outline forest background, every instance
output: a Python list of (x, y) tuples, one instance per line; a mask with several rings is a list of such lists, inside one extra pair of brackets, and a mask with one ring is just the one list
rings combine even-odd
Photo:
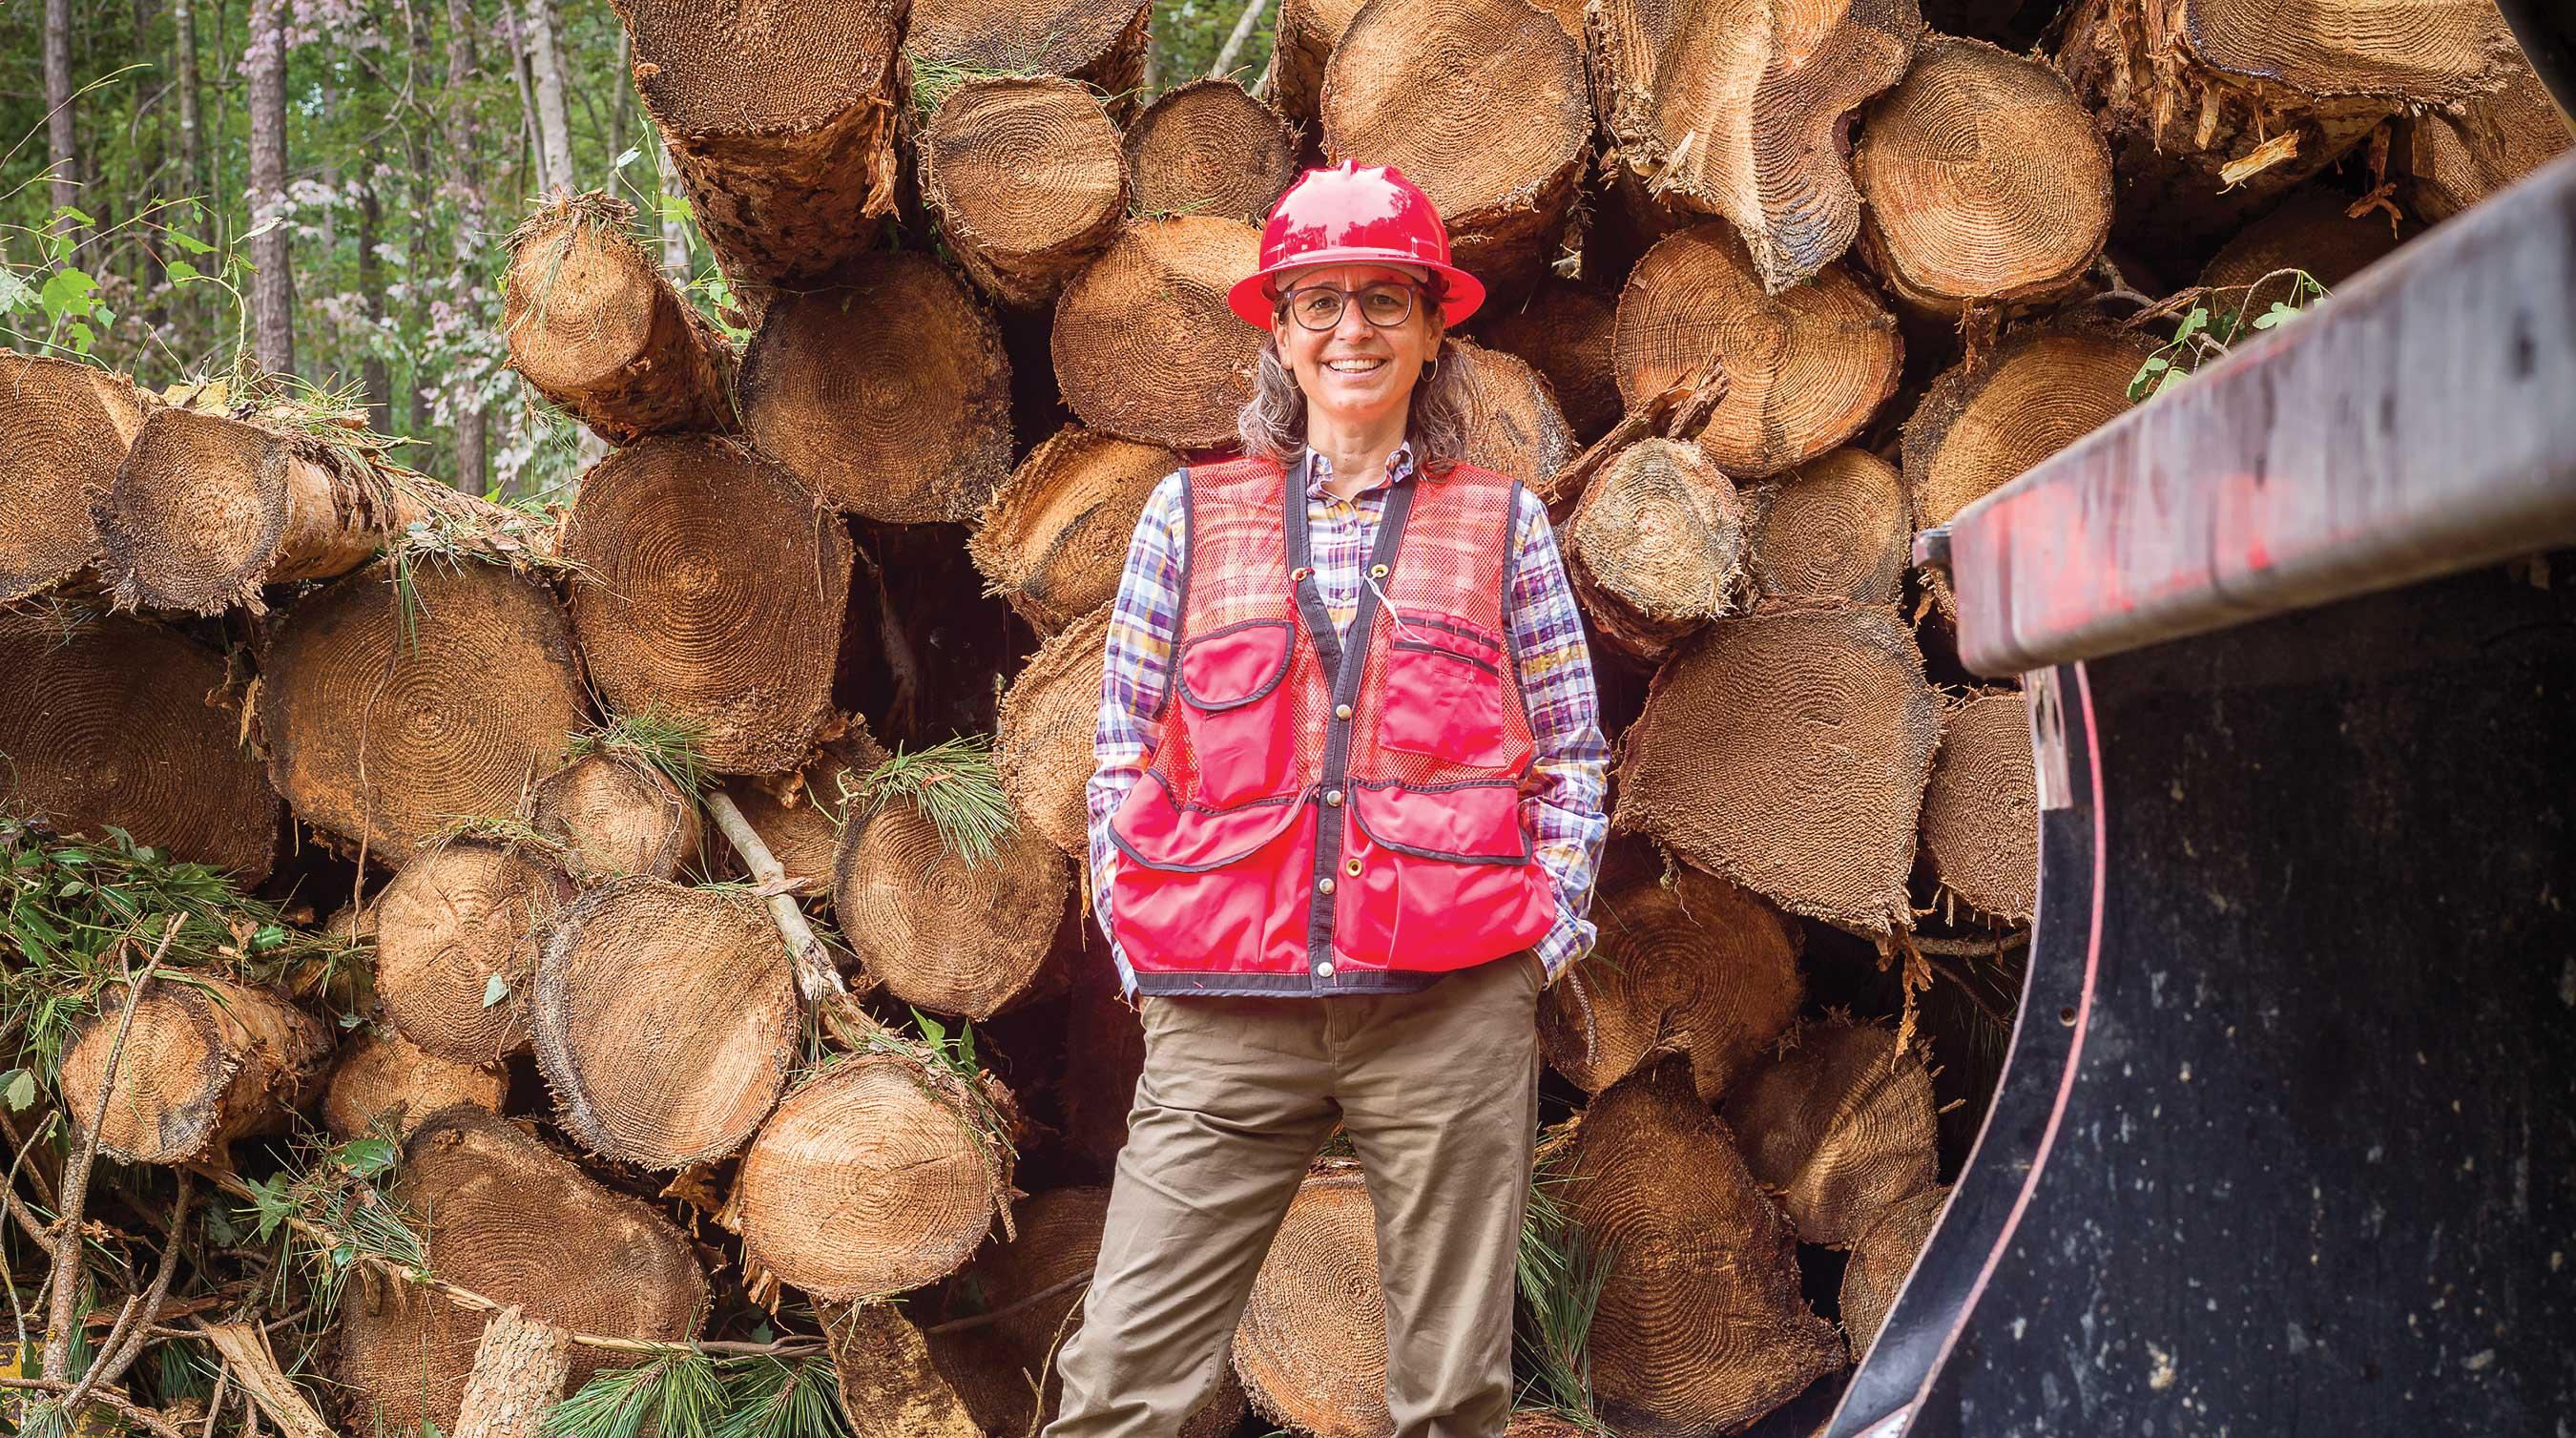
[[(631, 84), (626, 36), (607, 0), (0, 0), (0, 345), (30, 353), (81, 353), (155, 388), (231, 371), (245, 359), (310, 386), (333, 405), (367, 409), (371, 428), (406, 441), (396, 459), (472, 492), (504, 499), (566, 499), (596, 444), (507, 370), (499, 323), (506, 236), (534, 200), (556, 189), (609, 191), (631, 202), (672, 277), (721, 324), (727, 297)], [(1155, 0), (1146, 91), (1208, 74), (1243, 17), (1238, 0)], [(1257, 19), (1224, 70), (1248, 81), (1266, 67), (1273, 28)]]

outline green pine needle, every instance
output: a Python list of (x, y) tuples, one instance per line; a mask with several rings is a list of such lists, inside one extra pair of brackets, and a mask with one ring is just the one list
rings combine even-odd
[(843, 776), (843, 800), (864, 796), (871, 813), (899, 801), (916, 807), (939, 835), (943, 846), (970, 866), (980, 866), (995, 857), (1000, 840), (1015, 830), (1017, 819), (999, 774), (990, 735), (962, 735), (908, 754), (901, 749), (857, 782), (854, 795), (848, 774)]
[(1589, 1334), (1611, 1266), (1610, 1249), (1594, 1247), (1575, 1225), (1561, 1192), (1566, 1177), (1542, 1170), (1533, 1181), (1520, 1236), (1516, 1264), (1518, 1288), (1531, 1320), (1519, 1343), (1527, 1367), (1535, 1374), (1523, 1396), (1523, 1405), (1544, 1409), (1592, 1434), (1611, 1433), (1593, 1407), (1588, 1358)]
[(701, 721), (652, 707), (640, 713), (617, 715), (604, 725), (572, 735), (569, 754), (577, 759), (597, 753), (637, 759), (658, 771), (684, 795), (694, 801), (710, 784), (710, 771), (702, 753), (707, 729)]
[(828, 1359), (812, 1356), (791, 1360), (766, 1355), (717, 1359), (700, 1350), (672, 1351), (639, 1366), (602, 1371), (547, 1413), (542, 1426), (549, 1438), (803, 1438), (848, 1438), (849, 1431), (838, 1404), (837, 1381)]

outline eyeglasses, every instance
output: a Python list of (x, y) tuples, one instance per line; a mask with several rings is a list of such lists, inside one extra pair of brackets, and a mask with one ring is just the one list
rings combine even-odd
[(1352, 292), (1321, 285), (1299, 288), (1281, 297), (1280, 307), (1304, 329), (1317, 332), (1330, 331), (1338, 326), (1350, 301), (1357, 300), (1364, 318), (1374, 327), (1387, 328), (1403, 324), (1412, 313), (1419, 286), (1383, 281)]

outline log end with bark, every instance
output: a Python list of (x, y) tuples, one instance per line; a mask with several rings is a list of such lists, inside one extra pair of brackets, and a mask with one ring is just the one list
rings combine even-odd
[(508, 1100), (508, 1069), (498, 1064), (467, 1064), (429, 1054), (390, 1026), (380, 1031), (361, 1031), (343, 1045), (323, 1095), (319, 1113), (328, 1132), (343, 1141), (367, 1134), (381, 1123), (406, 1138), (432, 1115), (462, 1103), (498, 1113)]
[(739, 394), (751, 441), (829, 504), (890, 524), (971, 519), (1010, 468), (1010, 366), (994, 319), (929, 255), (908, 251), (882, 254), (848, 286), (781, 295), (771, 302), (743, 360)]
[(1748, 564), (1755, 585), (1764, 597), (1844, 599), (1860, 603), (1894, 605), (1909, 564), (1913, 528), (1902, 476), (1896, 468), (1867, 451), (1848, 446), (1827, 453), (1748, 495), (1751, 512)]
[[(708, 1303), (708, 1282), (687, 1240), (651, 1206), (603, 1187), (542, 1142), (481, 1108), (466, 1104), (431, 1116), (408, 1138), (391, 1196), (423, 1230), (429, 1270), (441, 1280), (522, 1311), (526, 1317), (572, 1333), (669, 1342), (693, 1337)], [(360, 1271), (347, 1280), (339, 1301), (336, 1364), (345, 1421), (356, 1431), (419, 1431), (424, 1420), (452, 1433), (489, 1314), (382, 1272)], [(575, 1391), (601, 1368), (633, 1364), (635, 1356), (587, 1345), (573, 1347), (564, 1383)]]
[(737, 442), (709, 436), (656, 437), (613, 453), (587, 475), (566, 528), (565, 555), (579, 568), (570, 609), (590, 678), (610, 705), (625, 713), (656, 711), (700, 726), (699, 749), (710, 767), (723, 773), (773, 773), (799, 766), (831, 715), (830, 684), (842, 629), (854, 554), (840, 518), (784, 469)]
[(1326, 69), (1333, 50), (1362, 7), (1364, 0), (1280, 0), (1272, 53), (1263, 88), (1269, 99), (1289, 121), (1311, 134), (1320, 121), (1320, 104)]
[(1202, 78), (1163, 92), (1126, 127), (1123, 140), (1133, 208), (1143, 215), (1204, 214), (1261, 224), (1298, 171), (1299, 141), (1295, 130), (1280, 114), (1232, 79)]
[(1388, 1335), (1372, 1199), (1356, 1162), (1327, 1159), (1303, 1180), (1265, 1256), (1232, 1340), (1232, 1361), (1253, 1409), (1267, 1420), (1314, 1438), (1381, 1438), (1393, 1430), (1386, 1397)]
[(1943, 1211), (1950, 1190), (1934, 1186), (1890, 1204), (1853, 1245), (1839, 1289), (1839, 1311), (1855, 1364), (1865, 1359)]
[(1151, 7), (1144, 0), (918, 0), (910, 8), (904, 43), (916, 71), (953, 69), (975, 72), (1069, 77), (1132, 107), (1144, 67)]
[(229, 695), (225, 660), (172, 632), (132, 617), (31, 610), (0, 612), (0, 672), (11, 677), (0, 689), (0, 755), (7, 756), (9, 811), (103, 841), (111, 825), (175, 858), (227, 870), (245, 890), (268, 878), (279, 844), (284, 813), (261, 765), (240, 748), (238, 710)]
[(1661, 659), (1678, 642), (1712, 620), (1741, 612), (1750, 597), (1745, 568), (1746, 509), (1743, 500), (1696, 443), (1649, 437), (1620, 452), (1587, 483), (1562, 533), (1569, 575), (1598, 633), (1624, 651), (1649, 661)]
[(629, 229), (635, 210), (624, 201), (596, 193), (556, 198), (511, 234), (501, 329), (513, 367), (544, 396), (613, 444), (629, 443), (650, 433), (733, 428), (731, 349), (709, 320), (676, 291)]
[(888, 758), (858, 716), (840, 716), (827, 726), (827, 738), (801, 769), (784, 775), (726, 780), (723, 788), (800, 893), (821, 892), (830, 887), (847, 802), (857, 783)]
[(822, 0), (787, 13), (721, 0), (614, 0), (632, 43), (634, 81), (690, 195), (694, 218), (726, 273), (740, 281), (780, 284), (822, 278), (863, 256), (896, 203), (902, 79), (899, 49), (907, 6), (900, 0)]
[(1740, 481), (1775, 476), (1852, 438), (1897, 387), (1904, 352), (1895, 317), (1839, 263), (1822, 267), (1809, 282), (1780, 293), (1767, 293), (1745, 246), (1726, 225), (1701, 225), (1665, 237), (1641, 259), (1622, 290), (1613, 338), (1619, 390), (1633, 408), (1699, 373), (1713, 357), (1723, 362), (1730, 387), (1699, 439), (1721, 470)]
[(456, 1438), (545, 1438), (547, 1412), (562, 1398), (571, 1367), (571, 1333), (528, 1316), (523, 1308), (513, 1305), (490, 1317), (479, 1340), (471, 1372), (461, 1399), (455, 1430)]
[(1727, 1094), (1722, 1110), (1753, 1175), (1775, 1193), (1801, 1241), (1838, 1248), (1852, 1246), (1893, 1205), (1937, 1186), (1937, 1123), (1931, 1082), (1919, 1052), (1899, 1048), (1897, 1031), (1887, 1025), (1834, 1020), (1808, 1026), (1784, 1055), (1752, 1073)]
[(1045, 305), (1115, 237), (1128, 207), (1128, 175), (1119, 133), (1094, 91), (1079, 82), (1054, 77), (969, 79), (949, 92), (925, 122), (918, 144), (921, 192), (953, 255), (978, 286), (1006, 305), (1026, 309)]
[(743, 1156), (725, 1218), (742, 1238), (748, 1263), (824, 1302), (852, 1302), (904, 1292), (950, 1274), (971, 1256), (1007, 1200), (1012, 1177), (1010, 1149), (974, 1111), (972, 1098), (933, 1084), (910, 1058), (893, 1054), (858, 1054), (835, 1059), (783, 1099)]
[(1099, 707), (1110, 606), (1105, 604), (1047, 641), (1013, 681), (1002, 702), (996, 738), (996, 761), (1014, 807), (1034, 830), (1067, 855), (1079, 859), (1088, 854), (1087, 784), (1097, 763), (1094, 742)]
[[(76, 1136), (97, 1129), (100, 1151), (127, 1162), (173, 1164), (220, 1158), (223, 1145), (246, 1134), (281, 1131), (312, 1089), (331, 1051), (330, 1033), (282, 993), (196, 974), (163, 973), (151, 978), (136, 1001), (130, 1028), (121, 1023), (129, 989), (119, 984), (101, 990), (97, 1013), (68, 1048), (61, 1064), (60, 1085)], [(111, 1052), (115, 1058), (112, 1090), (107, 1087)]]
[(1447, 225), (1456, 262), (1507, 295), (1535, 283), (1548, 265), (1572, 204), (1594, 126), (1580, 47), (1551, 13), (1523, 0), (1367, 0), (1336, 44), (1327, 63), (1320, 103), (1322, 146), (1328, 160), (1393, 165), (1427, 193)]
[(2112, 173), (2108, 150), (2064, 79), (2048, 65), (1973, 39), (1927, 35), (1903, 81), (1871, 104), (1851, 168), (1866, 209), (1860, 244), (1872, 267), (1901, 299), (1943, 316), (1980, 303), (2045, 303), (2072, 292), (2100, 254), (2112, 223)]
[(855, 1438), (985, 1438), (985, 1433), (959, 1393), (938, 1368), (930, 1342), (910, 1318), (891, 1304), (827, 1305), (820, 1310), (841, 1413)]
[(1621, 739), (1615, 826), (1656, 839), (1685, 860), (1800, 913), (1861, 932), (1882, 934), (1910, 922), (1905, 883), (1913, 865), (1920, 805), (1939, 735), (1939, 711), (1911, 631), (1884, 608), (1840, 605), (1756, 612), (1716, 623), (1690, 641), (1655, 675), (1642, 713)]
[(2428, 224), (2443, 220), (2492, 195), (2571, 146), (2569, 125), (2528, 63), (2523, 63), (2498, 92), (2451, 107), (2424, 111), (2401, 120), (2395, 153), (2411, 209)]
[(0, 350), (0, 491), (10, 498), (0, 509), (0, 605), (39, 594), (68, 582), (98, 561), (100, 546), (92, 499), (108, 490), (145, 420), (148, 401), (129, 380), (91, 365)]
[(1940, 884), (1980, 911), (2014, 924), (2027, 924), (2034, 918), (2037, 898), (2039, 817), (2032, 730), (2024, 701), (2018, 693), (1976, 696), (1946, 715), (1941, 745), (1925, 796), (1922, 820), (1923, 849)]
[(1522, 304), (1478, 316), (1476, 328), (1485, 347), (1520, 357), (1546, 378), (1578, 443), (1591, 443), (1618, 421), (1624, 407), (1615, 376), (1613, 341), (1616, 301), (1592, 286), (1550, 279), (1533, 291)]
[(1135, 526), (1157, 484), (1183, 465), (1180, 454), (1165, 446), (1128, 441), (1071, 424), (1034, 448), (987, 505), (968, 544), (968, 553), (989, 584), (1035, 629), (1051, 635), (1103, 607), (1114, 598)]
[(349, 448), (267, 424), (166, 406), (147, 418), (96, 510), (103, 553), (101, 568), (120, 605), (213, 614), (239, 604), (260, 613), (263, 586), (342, 575), (362, 564), (415, 514), (387, 472)]
[(1728, 220), (1747, 245), (1745, 265), (1758, 287), (1776, 292), (1815, 276), (1843, 255), (1860, 228), (1861, 201), (1843, 157), (1843, 116), (1904, 76), (1924, 27), (1916, 0), (1724, 0), (1668, 5), (1639, 0), (1606, 0), (1588, 19), (1590, 63), (1604, 132), (1617, 147), (1619, 162), (1652, 194)]
[(1844, 1344), (1832, 1325), (1811, 1312), (1801, 1296), (1794, 1235), (1736, 1149), (1734, 1136), (1699, 1097), (1686, 1059), (1670, 1058), (1644, 1069), (1598, 1096), (1579, 1118), (1564, 1165), (1567, 1206), (1574, 1230), (1608, 1265), (1587, 1348), (1592, 1386), (1601, 1414), (1620, 1434), (1667, 1438), (1738, 1432), (1845, 1363)]
[(404, 864), (371, 907), (376, 943), (375, 988), (388, 1020), (411, 1042), (432, 1055), (462, 1064), (491, 1065), (528, 1048), (527, 989), (538, 959), (534, 935), (574, 900), (574, 884), (552, 846), (500, 838), (461, 837), (426, 847)]
[(1444, 343), (1440, 364), (1458, 366), (1465, 384), (1466, 444), (1462, 459), (1534, 486), (1546, 480), (1575, 456), (1577, 444), (1546, 378), (1528, 362), (1510, 353), (1485, 348), (1463, 338)]
[(699, 861), (704, 827), (695, 798), (684, 794), (664, 771), (638, 754), (614, 747), (587, 752), (537, 783), (532, 795), (531, 826), (541, 835), (564, 846), (568, 865), (579, 877), (596, 880), (635, 873), (669, 880)]
[(1600, 963), (1578, 965), (1548, 990), (1540, 1009), (1540, 1041), (1549, 1065), (1588, 1093), (1602, 1092), (1667, 1050), (1685, 1053), (1702, 1100), (1712, 1102), (1768, 1052), (1790, 1025), (1805, 994), (1799, 964), (1804, 931), (1772, 905), (1714, 876), (1683, 867), (1666, 883), (1647, 880), (1604, 894), (1597, 912)]
[(267, 638), (256, 705), (276, 791), (309, 823), (384, 864), (400, 864), (431, 836), (462, 818), (516, 819), (526, 787), (564, 763), (571, 734), (585, 723), (582, 670), (566, 620), (545, 587), (492, 565), (422, 561), (410, 567), (408, 589), (396, 585), (386, 564), (371, 565), (300, 601)]
[(609, 882), (576, 900), (544, 933), (528, 1006), (534, 1048), (565, 1128), (596, 1154), (649, 1169), (670, 1170), (724, 1158), (745, 1143), (774, 1105), (797, 1061), (803, 1023), (793, 966), (779, 932), (760, 900), (735, 890), (690, 888), (639, 875)]
[(1243, 222), (1200, 216), (1131, 221), (1105, 251), (1067, 286), (1053, 316), (1050, 351), (1063, 400), (1087, 426), (1131, 439), (1183, 449), (1230, 446), (1239, 409), (1249, 400), (1262, 334), (1233, 316), (1224, 297), (1237, 278), (1258, 268), (1259, 232)]
[(2154, 346), (2153, 340), (2106, 325), (2059, 320), (2014, 331), (1993, 349), (1938, 376), (1903, 429), (1902, 459), (1915, 525), (1926, 528), (1947, 524), (1960, 510), (2130, 408), (2129, 385)]
[(1065, 853), (1023, 817), (980, 862), (955, 852), (921, 809), (907, 801), (897, 801), (849, 818), (836, 864), (833, 899), (844, 932), (867, 974), (907, 1004), (978, 1020), (991, 1016), (1027, 989), (1052, 946), (1072, 880)]
[[(2331, 290), (2395, 250), (2413, 231), (2384, 210), (2374, 209), (2353, 216), (2348, 198), (2328, 189), (2312, 187), (2293, 192), (2271, 213), (2247, 226), (2219, 250), (2202, 272), (2197, 283), (2216, 290), (2255, 285), (2282, 269), (2304, 270), (2321, 285)], [(2262, 284), (2259, 292), (2246, 296), (2253, 313), (2260, 313), (2269, 299), (2290, 297), (2292, 288), (2287, 276)]]

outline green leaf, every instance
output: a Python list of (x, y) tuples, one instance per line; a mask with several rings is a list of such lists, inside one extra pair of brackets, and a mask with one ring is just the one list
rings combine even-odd
[(2266, 313), (2252, 320), (2252, 327), (2257, 330), (2268, 330), (2297, 317), (2301, 312), (2298, 308), (2281, 301), (2274, 301)]
[(353, 1139), (335, 1149), (335, 1159), (355, 1177), (361, 1179), (371, 1178), (393, 1168), (399, 1152), (390, 1140), (377, 1137)]
[(193, 236), (177, 230), (165, 231), (167, 239), (190, 254), (201, 255), (213, 252), (216, 247)]
[(2167, 372), (2158, 383), (2150, 397), (2159, 396), (2180, 383), (2187, 377), (2188, 372), (2180, 369), (2174, 369)]
[(12, 1069), (0, 1077), (0, 1099), (4, 1099), (11, 1110), (23, 1112), (34, 1103), (36, 1096), (36, 1084), (33, 1074), (25, 1069)]
[(502, 1002), (508, 995), (508, 986), (503, 977), (498, 973), (488, 976), (482, 999), (482, 1007), (488, 1009)]
[(58, 320), (72, 314), (85, 312), (89, 307), (91, 294), (97, 289), (97, 281), (82, 270), (68, 268), (57, 271), (46, 280), (40, 295), (40, 301), (49, 316)]
[(914, 1007), (913, 1012), (918, 1026), (928, 1042), (935, 1048), (943, 1044), (946, 1038), (945, 1025)]
[(74, 321), (66, 327), (76, 352), (83, 355), (89, 354), (96, 338), (95, 332), (86, 322)]
[(288, 930), (278, 924), (267, 924), (254, 931), (249, 941), (249, 947), (254, 952), (263, 952), (287, 942), (291, 936)]
[(196, 266), (185, 260), (172, 259), (166, 263), (165, 272), (172, 282), (181, 283), (200, 278), (202, 273)]
[(53, 223), (58, 224), (65, 221), (84, 228), (94, 227), (96, 222), (88, 213), (74, 206), (65, 205), (57, 208), (53, 217)]
[(2174, 338), (2176, 344), (2186, 340), (2208, 327), (2212, 312), (2204, 306), (2195, 306), (2186, 315), (2177, 328)]

